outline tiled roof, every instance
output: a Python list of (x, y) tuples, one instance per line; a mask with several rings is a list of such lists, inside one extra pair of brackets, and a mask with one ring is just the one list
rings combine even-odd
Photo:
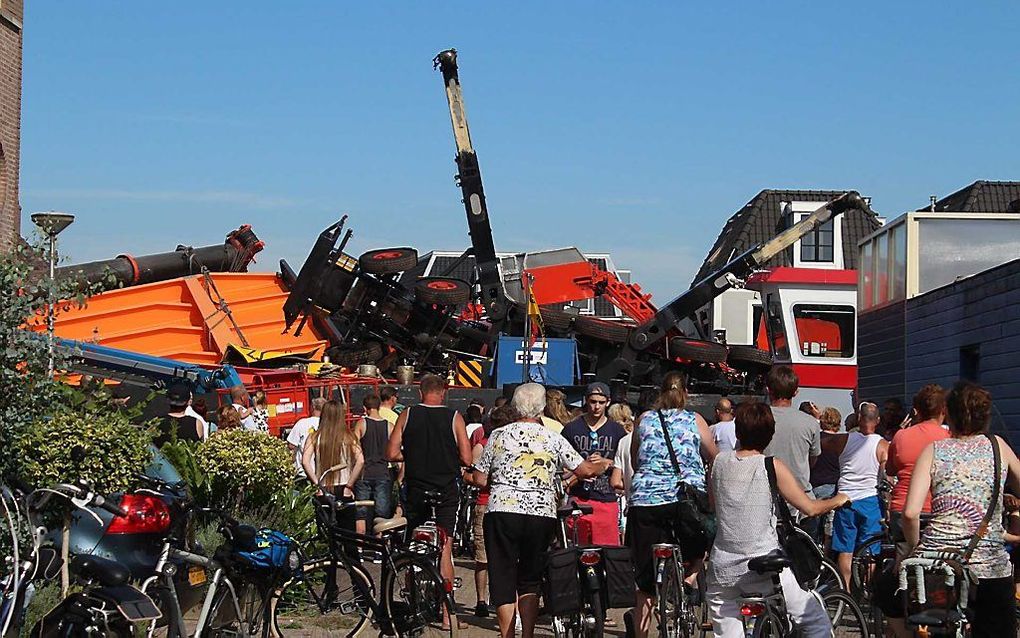
[[(995, 181), (979, 180), (937, 201), (935, 205), (935, 212), (947, 211), (954, 212), (1020, 212), (1020, 181)], [(921, 211), (931, 211), (930, 205), (917, 209)]]
[[(731, 259), (751, 248), (774, 237), (788, 226), (782, 212), (780, 202), (809, 201), (826, 202), (848, 191), (781, 190), (765, 189), (758, 194), (729, 219), (695, 277), (694, 282), (699, 281), (727, 263)], [(844, 261), (846, 268), (855, 268), (857, 242), (881, 226), (877, 216), (869, 206), (868, 210), (852, 209), (843, 215), (842, 236)], [(793, 266), (790, 251), (785, 251), (766, 265), (770, 267)]]

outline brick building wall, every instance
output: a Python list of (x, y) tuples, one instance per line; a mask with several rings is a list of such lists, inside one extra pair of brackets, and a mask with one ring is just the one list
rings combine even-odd
[(0, 0), (0, 248), (11, 245), (20, 234), (21, 211), (19, 193), (22, 71), (22, 42), (23, 0)]

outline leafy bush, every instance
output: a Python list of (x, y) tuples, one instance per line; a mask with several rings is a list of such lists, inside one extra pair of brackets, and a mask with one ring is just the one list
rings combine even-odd
[[(18, 474), (22, 480), (33, 486), (48, 486), (55, 483), (72, 481), (81, 478), (91, 481), (96, 490), (106, 494), (125, 491), (136, 485), (135, 476), (143, 471), (151, 459), (150, 433), (129, 423), (126, 416), (111, 410), (94, 410), (76, 411), (62, 409), (49, 418), (38, 421), (34, 426), (15, 433), (11, 446)], [(84, 459), (78, 462), (72, 459), (72, 450), (79, 446), (85, 451)]]
[(273, 503), (290, 489), (293, 475), (293, 458), (285, 442), (262, 433), (235, 429), (217, 432), (198, 448), (196, 456), (197, 466), (205, 476), (212, 503), (235, 511), (239, 506), (258, 507)]

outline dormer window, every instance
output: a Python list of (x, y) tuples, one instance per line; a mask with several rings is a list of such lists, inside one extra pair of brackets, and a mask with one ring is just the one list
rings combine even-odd
[[(842, 247), (842, 215), (838, 215), (825, 223), (820, 225), (797, 241), (793, 248), (793, 267), (840, 269), (845, 268)], [(804, 220), (824, 202), (812, 202), (794, 201), (782, 203), (782, 210), (791, 225)]]

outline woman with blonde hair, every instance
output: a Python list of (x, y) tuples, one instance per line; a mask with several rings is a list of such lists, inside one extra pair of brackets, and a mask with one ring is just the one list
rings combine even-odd
[(634, 418), (633, 413), (629, 405), (625, 403), (615, 403), (608, 408), (607, 413), (610, 419), (614, 420), (621, 424), (628, 433), (632, 432), (634, 425)]
[[(310, 433), (305, 442), (302, 455), (302, 465), (310, 482), (317, 486), (322, 479), (322, 487), (331, 491), (335, 496), (343, 498), (353, 498), (353, 487), (360, 476), (364, 463), (364, 459), (357, 433), (347, 425), (345, 417), (345, 405), (332, 399), (324, 404), (320, 417), (318, 427)], [(354, 511), (350, 509), (352, 524)]]
[(544, 415), (549, 418), (553, 419), (564, 425), (572, 420), (570, 413), (566, 406), (565, 399), (565, 395), (562, 391), (555, 389), (546, 389), (546, 407), (544, 411)]
[(269, 434), (269, 416), (267, 404), (267, 397), (265, 391), (259, 390), (254, 393), (252, 400), (252, 406), (250, 413), (255, 425), (255, 430)]

